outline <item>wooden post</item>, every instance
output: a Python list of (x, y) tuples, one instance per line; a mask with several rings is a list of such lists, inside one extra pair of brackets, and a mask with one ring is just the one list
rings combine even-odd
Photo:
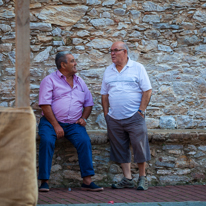
[(16, 38), (16, 96), (15, 100), (16, 104), (16, 107), (26, 107), (30, 106), (30, 13), (29, 9), (30, 1), (28, 0), (16, 0), (15, 3), (15, 8)]

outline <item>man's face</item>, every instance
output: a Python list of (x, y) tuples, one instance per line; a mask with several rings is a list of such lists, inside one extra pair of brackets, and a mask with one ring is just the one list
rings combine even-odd
[(77, 64), (73, 56), (74, 55), (68, 54), (66, 56), (67, 63), (63, 63), (65, 71), (72, 74), (72, 75), (76, 73), (77, 71), (76, 66)]
[(122, 45), (118, 43), (114, 43), (111, 48), (111, 58), (113, 63), (117, 65), (122, 63), (126, 60), (124, 59), (127, 58), (127, 54), (126, 49), (125, 49), (121, 46)]

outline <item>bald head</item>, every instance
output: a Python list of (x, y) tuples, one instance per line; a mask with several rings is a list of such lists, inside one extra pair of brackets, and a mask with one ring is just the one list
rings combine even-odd
[(121, 67), (127, 63), (128, 59), (128, 49), (127, 45), (123, 42), (122, 41), (118, 41), (114, 43), (113, 44), (111, 48), (111, 55), (112, 61), (116, 66), (116, 68), (119, 64), (120, 66)]
[(128, 46), (126, 45), (127, 44), (121, 41), (118, 41), (112, 44), (114, 45), (111, 46), (116, 46), (126, 50), (127, 52), (127, 56), (128, 54)]

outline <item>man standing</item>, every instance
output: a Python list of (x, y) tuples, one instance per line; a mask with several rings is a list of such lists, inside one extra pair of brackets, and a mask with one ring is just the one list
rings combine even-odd
[(152, 91), (150, 82), (144, 66), (137, 62), (131, 60), (128, 56), (128, 46), (123, 42), (118, 41), (113, 44), (110, 51), (113, 64), (110, 65), (105, 71), (103, 79), (101, 91), (102, 97), (102, 104), (105, 118), (107, 123), (108, 135), (110, 142), (111, 150), (110, 155), (110, 159), (121, 164), (124, 176), (122, 180), (116, 184), (112, 184), (112, 188), (116, 189), (128, 187), (132, 188), (134, 185), (131, 174), (131, 162), (130, 141), (132, 146), (134, 155), (134, 160), (138, 165), (139, 171), (138, 190), (148, 190), (148, 182), (146, 178), (145, 163), (151, 159), (146, 125), (145, 122), (145, 111), (150, 99)]
[(48, 180), (49, 180), (53, 154), (56, 140), (65, 137), (72, 143), (77, 150), (81, 176), (83, 179), (82, 190), (97, 191), (101, 191), (104, 189), (96, 185), (90, 178), (94, 175), (94, 171), (92, 161), (92, 155), (91, 142), (85, 128), (86, 120), (89, 116), (91, 112), (93, 104), (92, 96), (85, 83), (81, 78), (75, 75), (77, 71), (76, 66), (77, 65), (73, 55), (67, 52), (61, 52), (56, 55), (55, 62), (58, 70), (43, 79), (40, 86), (39, 99), (39, 106), (42, 108), (43, 116), (40, 120), (39, 129), (40, 140), (39, 153), (39, 175), (38, 177), (41, 181), (41, 185), (38, 191), (43, 191), (48, 192), (49, 190)]

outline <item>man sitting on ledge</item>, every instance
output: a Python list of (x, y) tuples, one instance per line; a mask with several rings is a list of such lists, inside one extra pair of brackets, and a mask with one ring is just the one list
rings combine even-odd
[(56, 140), (65, 137), (72, 143), (77, 150), (80, 169), (83, 183), (80, 189), (90, 191), (101, 191), (104, 189), (96, 185), (90, 178), (94, 175), (94, 171), (92, 161), (92, 153), (91, 142), (85, 128), (86, 120), (89, 116), (91, 112), (93, 104), (92, 96), (84, 81), (79, 77), (74, 74), (77, 72), (76, 66), (77, 64), (73, 56), (67, 52), (60, 52), (56, 55), (55, 62), (58, 70), (44, 78), (40, 84), (39, 101), (39, 105), (42, 109), (43, 113), (43, 117), (41, 117), (39, 125), (40, 144), (39, 149), (39, 174), (38, 179), (42, 180), (39, 191), (49, 192), (49, 187), (48, 182), (50, 175), (50, 173)]

